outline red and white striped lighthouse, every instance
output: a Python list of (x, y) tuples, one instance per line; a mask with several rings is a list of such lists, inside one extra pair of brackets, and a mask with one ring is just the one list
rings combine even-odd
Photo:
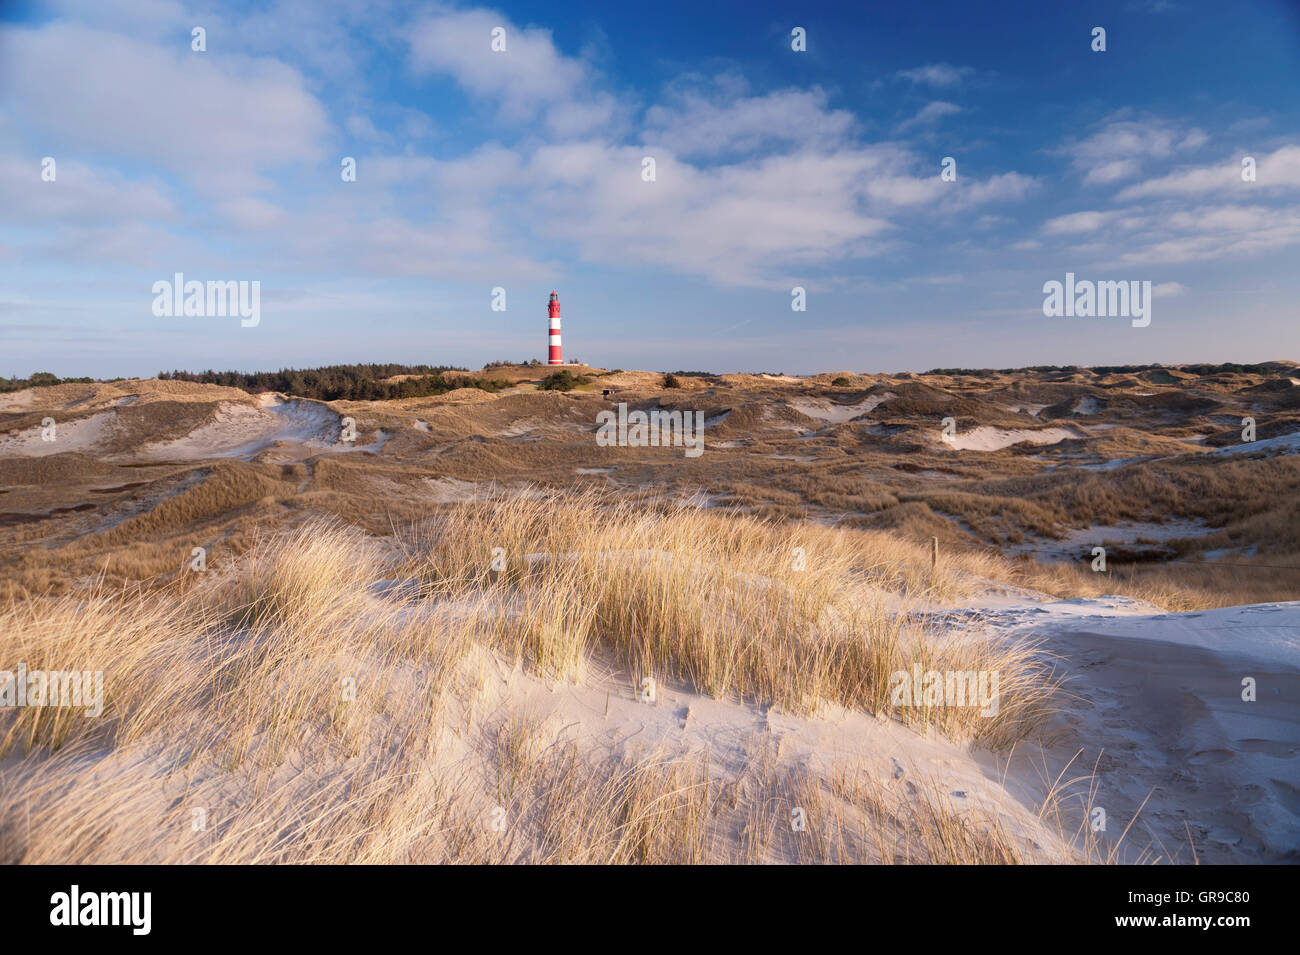
[(560, 306), (556, 292), (552, 290), (549, 301), (549, 350), (548, 365), (563, 365), (561, 343), (561, 325)]

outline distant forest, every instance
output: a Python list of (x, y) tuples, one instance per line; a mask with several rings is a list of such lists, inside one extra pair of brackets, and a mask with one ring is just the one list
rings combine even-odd
[[(158, 373), (159, 380), (176, 380), (236, 387), (252, 393), (273, 391), (295, 396), (329, 401), (334, 400), (375, 401), (440, 395), (455, 389), (469, 387), (494, 392), (510, 387), (509, 381), (465, 375), (466, 369), (448, 366), (381, 364), (332, 365), (309, 369), (285, 369), (275, 372), (206, 371), (197, 373), (178, 370)], [(400, 375), (416, 376), (397, 382), (389, 382), (381, 380)], [(448, 378), (447, 372), (458, 372)]]

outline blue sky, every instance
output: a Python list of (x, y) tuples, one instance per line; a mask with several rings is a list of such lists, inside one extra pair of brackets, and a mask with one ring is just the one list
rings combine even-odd
[[(709, 4), (293, 2), (190, 4), (180, 0), (0, 2), (0, 374), (147, 375), (173, 367), (258, 369), (369, 361), (467, 365), (545, 356), (547, 293), (560, 290), (566, 356), (610, 368), (811, 371), (1300, 359), (1300, 4), (1275, 0), (1236, 3), (1130, 0), (1107, 3)], [(1148, 328), (1114, 318), (1044, 318), (1042, 285), (1069, 272), (1086, 279), (1151, 281), (1156, 295)], [(179, 271), (188, 279), (261, 282), (261, 324), (249, 329), (230, 317), (155, 317), (152, 286)], [(790, 310), (794, 286), (807, 289), (807, 311)], [(956, 181), (939, 178), (942, 158), (956, 159)], [(357, 181), (342, 181), (340, 162), (355, 157)], [(805, 28), (807, 51), (791, 50), (792, 28)], [(1106, 28), (1106, 52), (1092, 51), (1093, 27)], [(206, 30), (206, 52), (191, 50), (192, 28)], [(491, 50), (493, 27), (505, 28), (506, 51)], [(491, 310), (493, 288), (506, 289), (506, 311)], [(1256, 180), (1242, 181), (1242, 158), (1255, 159)], [(56, 160), (55, 181), (42, 181), (43, 158)], [(642, 180), (644, 157), (655, 158), (655, 181)]]

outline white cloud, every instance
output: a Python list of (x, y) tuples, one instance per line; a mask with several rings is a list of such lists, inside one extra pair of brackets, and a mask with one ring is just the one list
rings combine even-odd
[(786, 281), (788, 270), (802, 263), (825, 262), (865, 252), (892, 224), (865, 209), (867, 174), (877, 164), (873, 156), (851, 151), (823, 155), (804, 153), (703, 170), (666, 155), (658, 158), (656, 182), (641, 181), (641, 149), (596, 143), (545, 147), (537, 152), (529, 168), (537, 183), (529, 191), (541, 204), (540, 214), (558, 233), (577, 241), (583, 259), (615, 264), (650, 263), (710, 278), (722, 284), (766, 284)]
[(974, 69), (966, 66), (957, 67), (946, 63), (924, 65), (913, 69), (899, 71), (896, 76), (910, 81), (915, 84), (922, 84), (940, 88), (960, 85), (968, 75), (974, 73)]
[(132, 181), (112, 170), (101, 169), (70, 158), (55, 160), (56, 181), (46, 182), (41, 179), (41, 160), (37, 157), (0, 156), (0, 205), (12, 221), (52, 222), (87, 225), (128, 219), (145, 220), (174, 219), (177, 210), (164, 185), (156, 181)]
[(1150, 119), (1136, 120), (1121, 118), (1129, 114), (1119, 113), (1098, 123), (1096, 131), (1081, 139), (1067, 141), (1055, 152), (1068, 156), (1075, 169), (1082, 174), (1086, 185), (1105, 185), (1138, 175), (1147, 160), (1166, 159), (1178, 152), (1190, 152), (1202, 147), (1209, 138), (1198, 128), (1185, 130), (1165, 121)]
[(350, 136), (357, 139), (371, 141), (384, 141), (392, 138), (385, 134), (380, 132), (368, 116), (353, 113), (345, 122), (345, 129)]
[(1050, 219), (1043, 224), (1042, 231), (1049, 235), (1057, 235), (1076, 234), (1096, 231), (1114, 220), (1120, 214), (1115, 212), (1089, 211), (1081, 211)]
[(144, 221), (119, 220), (111, 223), (67, 226), (51, 233), (22, 250), (28, 260), (41, 262), (58, 261), (67, 263), (158, 268), (165, 269), (178, 262), (198, 262), (203, 253), (201, 245), (192, 240), (179, 238), (172, 231)]
[(1281, 147), (1270, 154), (1257, 158), (1255, 182), (1244, 182), (1242, 176), (1241, 154), (1214, 164), (1185, 169), (1130, 186), (1118, 194), (1120, 199), (1131, 199), (1164, 196), (1193, 196), (1216, 192), (1235, 196), (1250, 195), (1249, 190), (1260, 189), (1300, 187), (1300, 146), (1289, 145)]
[[(225, 239), (249, 262), (273, 252), (276, 268), (387, 275), (534, 279), (562, 268), (549, 258), (667, 269), (724, 284), (788, 288), (791, 277), (890, 249), (908, 218), (953, 215), (982, 204), (1020, 199), (1037, 184), (1016, 172), (942, 183), (936, 163), (895, 143), (860, 144), (853, 114), (831, 107), (827, 91), (790, 89), (752, 95), (737, 75), (678, 82), (645, 112), (642, 130), (625, 136), (637, 102), (599, 87), (599, 78), (583, 61), (561, 54), (547, 30), (517, 27), (491, 11), (434, 12), (410, 30), (410, 66), (417, 75), (448, 74), (495, 115), (531, 131), (516, 145), (489, 144), (453, 159), (434, 158), (408, 143), (398, 155), (403, 107), (366, 100), (364, 90), (338, 105), (341, 128), (335, 130), (299, 72), (270, 58), (193, 54), (173, 36), (152, 42), (58, 22), (21, 32), (17, 93), (24, 111), (82, 149), (169, 171), (205, 193)], [(140, 208), (162, 217), (170, 210), (165, 190), (106, 179), (100, 187), (109, 227), (69, 234), (66, 254), (133, 254), (152, 265), (181, 255), (154, 233), (140, 232)], [(288, 163), (314, 163), (327, 172), (327, 181), (284, 197), (267, 196), (270, 172)], [(344, 185), (338, 181), (338, 157), (358, 158), (358, 180)], [(960, 108), (936, 101), (914, 120), (930, 123)], [(641, 180), (641, 158), (650, 151), (657, 160), (657, 181)], [(491, 51), (491, 29), (506, 27), (506, 53)], [(125, 183), (124, 202), (114, 206), (108, 191)], [(40, 89), (48, 69), (69, 71)], [(106, 83), (110, 111), (95, 99)], [(91, 194), (78, 203), (84, 211), (100, 201)], [(181, 259), (195, 262), (193, 247)]]
[[(425, 167), (433, 193), (456, 208), (472, 197), (478, 207), (509, 212), (509, 222), (493, 221), (492, 234), (508, 242), (528, 232), (527, 224), (545, 224), (545, 234), (574, 242), (582, 260), (620, 265), (647, 264), (705, 277), (722, 284), (782, 284), (799, 267), (874, 254), (889, 246), (896, 215), (908, 210), (956, 210), (987, 202), (1017, 199), (1034, 187), (1033, 179), (1014, 173), (944, 185), (919, 159), (897, 145), (857, 146), (848, 139), (856, 126), (852, 113), (830, 108), (828, 94), (818, 88), (749, 95), (745, 81), (736, 75), (685, 78), (667, 90), (663, 101), (646, 109), (639, 147), (620, 145), (607, 119), (631, 113), (593, 86), (597, 77), (583, 64), (559, 54), (546, 31), (521, 31), (491, 13), (442, 14), (423, 25), (412, 46), (415, 69), (448, 72), (471, 93), (495, 103), (506, 113), (548, 116), (548, 130), (559, 134), (555, 116), (568, 110), (581, 118), (550, 144), (517, 153), (496, 146), (460, 160)], [(519, 61), (504, 61), (490, 50), (491, 28), (500, 25), (507, 29), (507, 48)], [(955, 104), (938, 102), (925, 107), (913, 123), (927, 123), (960, 110)], [(657, 179), (641, 181), (641, 160), (646, 153), (655, 157)], [(580, 114), (601, 102), (609, 105), (588, 121)], [(693, 164), (692, 159), (724, 162), (709, 166)]]
[[(152, 36), (161, 36), (167, 31), (182, 25), (186, 19), (184, 6), (176, 0), (46, 0), (44, 5), (52, 13), (86, 25), (126, 32), (136, 36), (146, 33)], [(202, 25), (196, 22), (190, 25)]]
[(899, 124), (898, 131), (904, 131), (919, 126), (931, 125), (946, 116), (953, 115), (961, 112), (961, 107), (947, 101), (934, 101), (921, 108), (915, 116)]
[(1140, 160), (1130, 158), (1105, 161), (1088, 169), (1084, 180), (1086, 184), (1108, 184), (1137, 175), (1141, 168)]
[(568, 101), (555, 104), (547, 110), (547, 126), (556, 137), (563, 138), (583, 135), (593, 130), (607, 130), (621, 123), (618, 104), (613, 96), (601, 92), (584, 101)]
[(1186, 287), (1175, 281), (1160, 283), (1155, 284), (1152, 288), (1152, 293), (1154, 297), (1161, 298), (1170, 298), (1180, 296), (1186, 291)]
[[(1265, 255), (1300, 243), (1300, 209), (1236, 202), (1190, 207), (1172, 205), (1173, 197), (1217, 195), (1226, 199), (1262, 198), (1271, 191), (1300, 186), (1300, 146), (1284, 146), (1258, 159), (1256, 183), (1242, 182), (1240, 155), (1211, 164), (1188, 167), (1126, 186), (1117, 193), (1117, 200), (1141, 203), (1127, 209), (1077, 212), (1047, 220), (1040, 230), (1048, 236), (1089, 236), (1097, 240), (1071, 247), (1073, 253), (1115, 257), (1110, 264), (1178, 264)], [(1139, 174), (1145, 166), (1203, 148), (1210, 138), (1199, 128), (1184, 129), (1163, 120), (1135, 121), (1121, 114), (1101, 124), (1088, 138), (1067, 143), (1062, 150), (1090, 184), (1108, 183)]]
[(1148, 14), (1159, 14), (1173, 11), (1177, 9), (1176, 5), (1170, 0), (1130, 0), (1126, 7), (1129, 11)]
[[(410, 34), (411, 64), (416, 74), (446, 73), (473, 95), (494, 100), (505, 117), (521, 121), (554, 109), (552, 120), (561, 135), (577, 135), (610, 122), (613, 99), (585, 93), (595, 81), (586, 64), (562, 54), (553, 43), (551, 30), (535, 27), (519, 28), (501, 15), (486, 10), (441, 11), (415, 24)], [(505, 29), (505, 51), (492, 50), (493, 29)]]
[(1300, 207), (1277, 207), (1224, 205), (1166, 212), (1152, 217), (1149, 229), (1141, 234), (1142, 244), (1131, 247), (1119, 257), (1119, 262), (1173, 264), (1233, 258), (1265, 254), (1300, 243)]
[(282, 226), (288, 221), (289, 215), (285, 210), (274, 204), (255, 197), (242, 197), (218, 204), (218, 211), (226, 220), (242, 228), (252, 231), (272, 229)]
[(246, 192), (268, 187), (265, 172), (285, 164), (320, 159), (327, 126), (324, 108), (307, 90), (299, 73), (278, 61), (230, 54), (220, 57), (190, 52), (188, 45), (167, 49), (118, 34), (57, 21), (35, 28), (3, 28), (0, 37), (6, 49), (7, 103), (47, 140), (55, 157), (59, 149), (146, 162), (168, 169), (204, 192)]
[[(412, 65), (419, 72), (437, 71), (449, 73), (464, 87), (479, 95), (489, 95), (504, 101), (509, 108), (521, 111), (540, 104), (570, 97), (584, 80), (586, 71), (582, 64), (561, 54), (551, 39), (551, 31), (540, 28), (519, 28), (502, 16), (484, 9), (437, 13), (416, 24), (411, 40)], [(505, 51), (492, 50), (493, 29), (505, 30)]]
[(786, 90), (760, 96), (736, 96), (733, 83), (723, 96), (724, 84), (718, 81), (712, 89), (674, 90), (669, 105), (653, 105), (646, 111), (643, 141), (649, 144), (663, 144), (680, 156), (714, 156), (726, 153), (748, 152), (781, 144), (811, 146), (841, 142), (856, 124), (853, 115), (847, 111), (828, 109), (828, 95), (817, 86), (808, 91)]
[(985, 180), (959, 180), (964, 205), (982, 204), (986, 202), (1015, 201), (1022, 199), (1038, 188), (1039, 183), (1036, 178), (1013, 172), (1008, 172), (992, 176)]

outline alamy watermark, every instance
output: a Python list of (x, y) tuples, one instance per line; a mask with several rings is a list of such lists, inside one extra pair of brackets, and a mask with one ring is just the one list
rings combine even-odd
[(960, 706), (980, 707), (980, 715), (986, 717), (997, 716), (998, 708), (999, 671), (970, 670), (946, 671), (929, 670), (925, 672), (918, 662), (911, 671), (899, 670), (890, 675), (891, 703), (898, 707)]
[(135, 936), (150, 935), (152, 893), (147, 891), (98, 892), (81, 890), (79, 885), (73, 884), (68, 892), (57, 892), (51, 895), (50, 924), (57, 927), (98, 926), (129, 926)]
[(84, 707), (83, 716), (98, 717), (103, 713), (103, 671), (82, 671), (74, 670), (48, 671), (37, 669), (29, 671), (25, 663), (20, 663), (16, 671), (0, 670), (0, 707)]
[(692, 458), (700, 456), (704, 449), (704, 413), (700, 411), (689, 411), (654, 409), (649, 412), (638, 410), (628, 411), (626, 402), (619, 402), (617, 411), (605, 410), (597, 413), (596, 422), (599, 426), (596, 439), (599, 447), (619, 446), (642, 447), (685, 447), (685, 457)]
[(183, 273), (177, 272), (172, 281), (162, 280), (153, 283), (152, 290), (155, 297), (151, 308), (155, 317), (211, 317), (240, 316), (242, 327), (256, 327), (260, 322), (260, 281), (209, 281), (205, 283), (195, 280), (185, 281)]
[(1106, 281), (1076, 280), (1074, 272), (1067, 272), (1064, 283), (1054, 280), (1046, 282), (1042, 289), (1044, 295), (1043, 314), (1048, 317), (1130, 317), (1132, 327), (1146, 327), (1151, 323), (1152, 301), (1152, 281)]

